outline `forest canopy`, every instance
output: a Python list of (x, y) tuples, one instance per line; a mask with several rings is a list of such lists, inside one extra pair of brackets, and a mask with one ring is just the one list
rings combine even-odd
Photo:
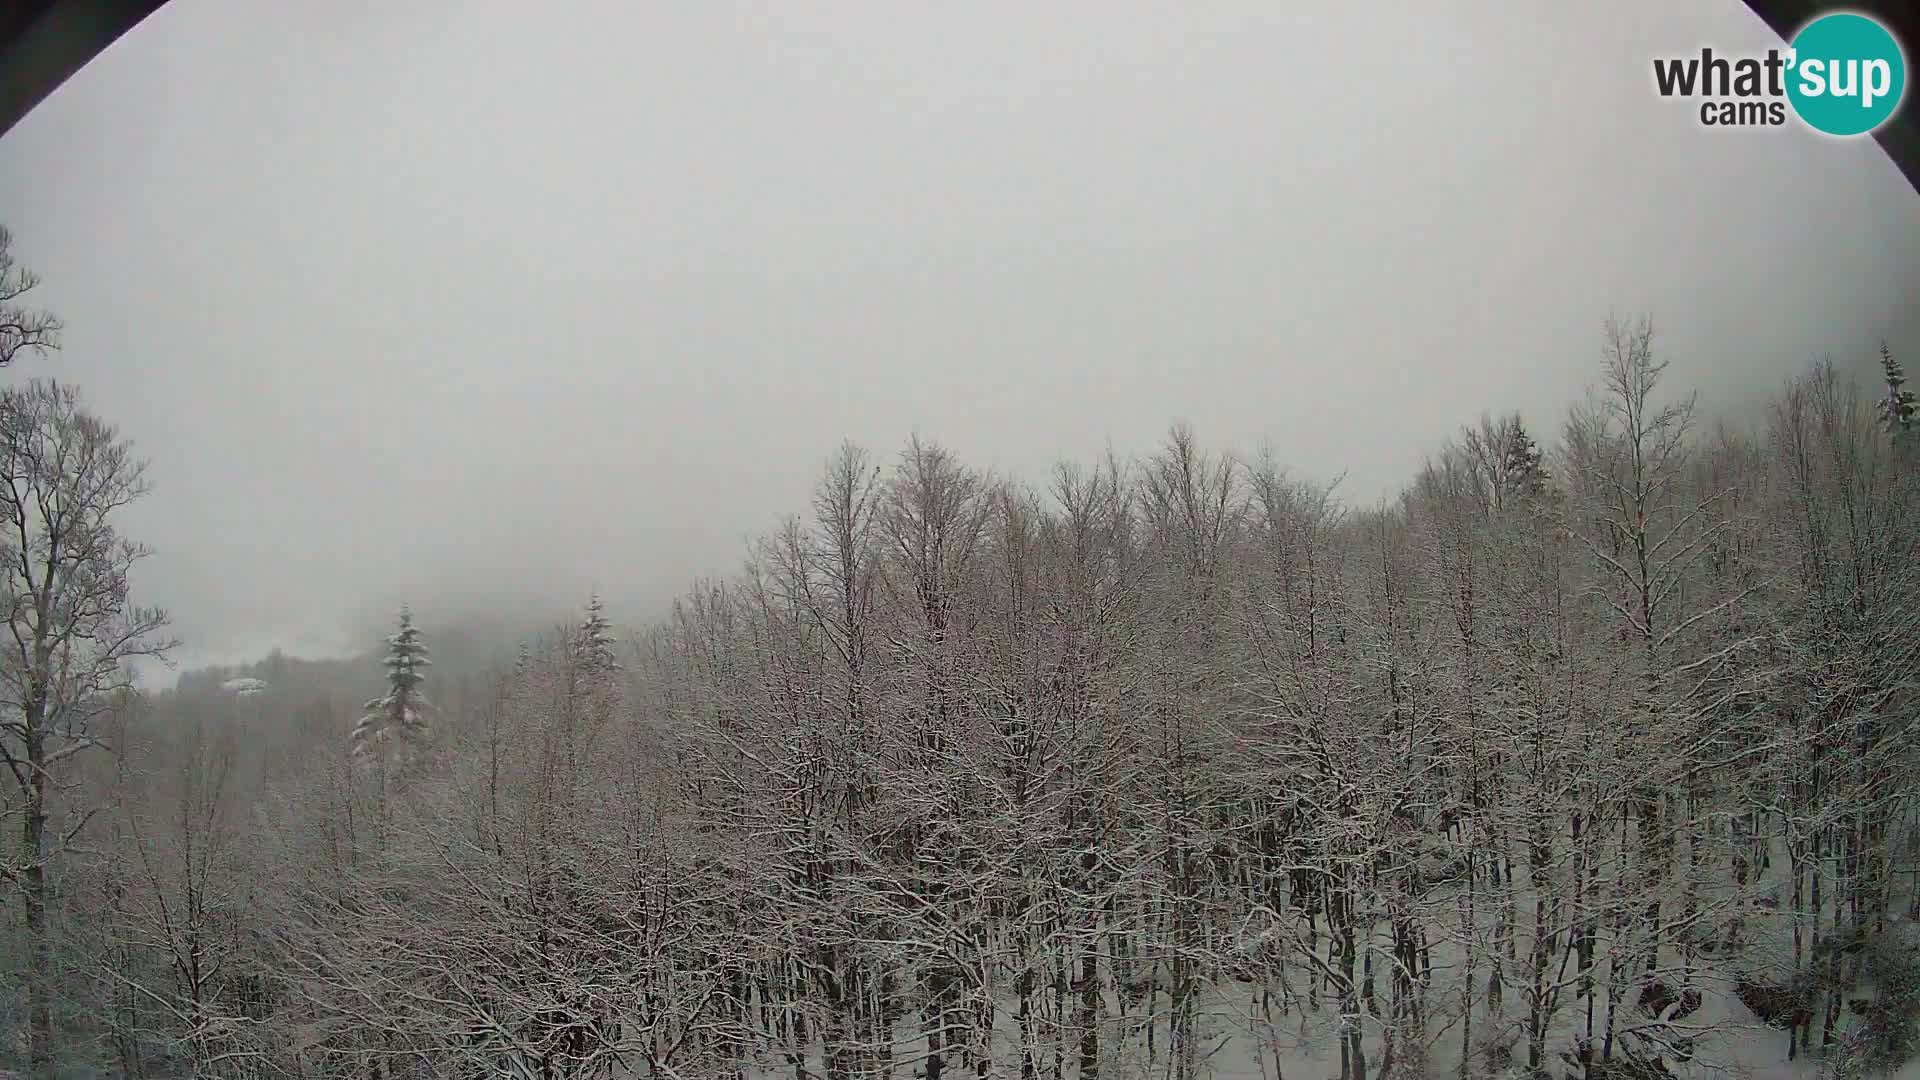
[(850, 443), (831, 454), (803, 508), (753, 544), (740, 573), (703, 581), (638, 630), (620, 632), (595, 596), (576, 619), (506, 650), (479, 647), (421, 613), (403, 611), (378, 658), (318, 663), (286, 657), (184, 677), (176, 690), (141, 696), (121, 676), (131, 654), (163, 651), (164, 614), (132, 605), (124, 572), (143, 552), (110, 524), (145, 487), (131, 450), (66, 387), (40, 380), (6, 393), (7, 555), (7, 821), (18, 830), (4, 1023), (31, 1068), (146, 1076), (852, 1076), (1191, 1077), (1216, 1069), (1368, 1077), (1703, 1075), (1793, 1061), (1859, 1076), (1905, 1059), (1920, 998), (1914, 934), (1916, 514), (1912, 394), (1890, 349), (1869, 368), (1818, 363), (1779, 389), (1759, 423), (1707, 423), (1667, 371), (1649, 322), (1608, 321), (1593, 393), (1555, 420), (1486, 415), (1435, 450), (1394, 500), (1356, 506), (1270, 457), (1209, 450), (1184, 426), (1144, 457), (1061, 464), (1043, 478), (995, 477), (918, 438), (884, 459)]

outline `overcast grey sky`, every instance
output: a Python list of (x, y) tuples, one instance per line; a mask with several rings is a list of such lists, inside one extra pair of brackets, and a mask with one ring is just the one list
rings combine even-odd
[(596, 584), (632, 623), (698, 575), (735, 569), (744, 539), (803, 506), (814, 473), (842, 436), (889, 455), (916, 429), (981, 465), (1037, 479), (1053, 459), (1149, 450), (1178, 417), (1215, 445), (1272, 445), (1283, 459), (1370, 498), (1398, 483), (1437, 442), (1485, 409), (1518, 408), (1547, 429), (1595, 369), (1599, 325), (1610, 309), (1654, 315), (1676, 377), (1720, 404), (1752, 396), (1816, 353), (1859, 358), (1883, 336), (1912, 341), (1920, 270), (1920, 201), (1870, 140), (1832, 141), (1800, 129), (1703, 130), (1692, 107), (1653, 95), (1649, 59), (1699, 48), (1760, 49), (1776, 40), (1737, 0), (1616, 3), (733, 3), (573, 3), (173, 0), (0, 138), (0, 213), (69, 329), (60, 355), (22, 361), (0, 378), (69, 377), (152, 458), (156, 490), (126, 527), (158, 549), (136, 585), (175, 613), (185, 661), (365, 646), (365, 617), (408, 598), (427, 620), (463, 609), (576, 604)]

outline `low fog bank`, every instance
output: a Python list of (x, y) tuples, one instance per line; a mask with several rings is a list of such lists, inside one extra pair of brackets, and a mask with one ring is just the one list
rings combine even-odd
[[(589, 598), (597, 595), (623, 638), (660, 622), (676, 599), (701, 580), (730, 578), (745, 564), (753, 544), (789, 517), (807, 513), (816, 473), (839, 444), (825, 443), (783, 462), (784, 493), (738, 507), (718, 499), (677, 509), (677, 528), (699, 532), (705, 522), (724, 521), (732, 537), (719, 536), (693, 553), (649, 562), (638, 549), (601, 560), (593, 573), (567, 557), (579, 540), (549, 529), (553, 547), (530, 558), (477, 566), (473, 563), (499, 557), (480, 546), (413, 552), (384, 570), (397, 585), (369, 580), (366, 591), (337, 601), (352, 612), (329, 630), (321, 609), (308, 609), (309, 626), (281, 617), (282, 633), (221, 632), (220, 628), (252, 626), (248, 618), (195, 603), (173, 612), (179, 645), (168, 664), (144, 662), (137, 675), (142, 690), (164, 691), (197, 674), (266, 676), (262, 668), (274, 653), (303, 662), (362, 662), (371, 679), (401, 606), (409, 607), (442, 665), (467, 674), (510, 661), (522, 643), (576, 623)], [(1714, 377), (1733, 364), (1670, 356), (1670, 394), (1696, 393), (1702, 430), (1721, 424), (1750, 431), (1763, 429), (1780, 387), (1773, 368), (1796, 369), (1771, 356), (1736, 379)], [(1802, 358), (1799, 369), (1829, 358), (1841, 375), (1871, 396), (1879, 392), (1878, 345), (1886, 341), (1897, 356), (1920, 357), (1920, 312), (1909, 311), (1879, 327), (1858, 327), (1833, 348)], [(955, 449), (963, 461), (1017, 484), (1044, 490), (1052, 462), (1092, 462), (1110, 450), (1124, 462), (1136, 462), (1158, 450), (1164, 429), (1059, 455), (1044, 463), (993, 453), (995, 447), (928, 439)], [(1292, 476), (1336, 485), (1335, 500), (1354, 509), (1375, 506), (1399, 496), (1410, 474), (1449, 437), (1479, 419), (1477, 414), (1459, 416), (1395, 478), (1304, 466), (1275, 451)], [(1268, 435), (1243, 444), (1221, 444), (1207, 428), (1195, 426), (1203, 443), (1245, 461), (1277, 445)], [(1556, 444), (1567, 408), (1524, 417), (1550, 448)], [(883, 470), (891, 468), (901, 448), (858, 441)], [(625, 478), (610, 469), (608, 488), (617, 490)], [(741, 511), (765, 511), (750, 523)]]
[[(284, 662), (341, 674), (342, 685), (378, 685), (386, 638), (395, 631), (399, 604), (386, 611), (363, 610), (346, 629), (329, 638), (285, 638), (218, 652), (186, 643), (172, 653), (169, 663), (148, 662), (136, 668), (138, 686), (145, 692), (167, 692), (190, 682), (248, 676), (275, 682), (274, 664)], [(422, 597), (427, 603), (407, 602), (439, 666), (463, 676), (512, 662), (522, 642), (531, 642), (577, 620), (585, 599), (571, 611), (552, 605), (515, 611), (433, 605), (431, 595)], [(623, 636), (628, 619), (610, 611)], [(328, 682), (331, 675), (311, 681)], [(352, 675), (358, 668), (364, 679)]]

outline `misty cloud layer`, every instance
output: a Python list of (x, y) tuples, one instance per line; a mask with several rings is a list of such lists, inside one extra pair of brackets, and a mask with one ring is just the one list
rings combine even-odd
[(1608, 310), (1653, 314), (1676, 380), (1739, 409), (1816, 354), (1861, 364), (1881, 338), (1919, 345), (1920, 201), (1876, 146), (1785, 130), (1712, 131), (1651, 89), (1649, 57), (1697, 48), (1763, 49), (1773, 37), (1737, 0), (1689, 5), (1395, 6), (1185, 5), (576, 4), (565, 17), (504, 3), (270, 5), (174, 0), (0, 139), (0, 215), (69, 328), (63, 353), (0, 374), (70, 378), (152, 458), (155, 493), (126, 524), (159, 551), (137, 578), (145, 599), (173, 609), (186, 660), (365, 647), (402, 598), (423, 614), (558, 610), (600, 588), (618, 618), (639, 623), (696, 576), (734, 569), (746, 538), (802, 506), (816, 470), (843, 436), (888, 455), (917, 431), (998, 472), (1034, 478), (1054, 459), (1149, 450), (1173, 419), (1189, 419), (1211, 445), (1258, 447), (1369, 500), (1393, 488), (1437, 442), (1484, 410), (1518, 408), (1545, 431), (1591, 375)]

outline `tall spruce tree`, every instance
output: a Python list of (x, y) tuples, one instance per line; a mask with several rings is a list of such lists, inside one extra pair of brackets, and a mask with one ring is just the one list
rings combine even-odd
[(1898, 435), (1911, 431), (1914, 419), (1916, 406), (1915, 394), (1904, 387), (1906, 380), (1902, 366), (1894, 359), (1888, 346), (1883, 342), (1880, 349), (1880, 356), (1888, 392), (1881, 405), (1881, 417), (1891, 434)]
[(591, 672), (610, 673), (619, 670), (611, 627), (604, 615), (602, 602), (597, 593), (591, 596), (583, 621), (577, 631), (574, 645), (576, 657), (583, 668)]
[(408, 752), (416, 752), (426, 744), (430, 732), (426, 715), (429, 705), (422, 689), (424, 669), (433, 662), (407, 607), (402, 607), (397, 632), (386, 639), (389, 649), (385, 662), (389, 689), (385, 695), (367, 702), (364, 713), (352, 732), (353, 752), (360, 757), (370, 757), (380, 746), (395, 740)]
[(1537, 497), (1545, 493), (1551, 477), (1545, 464), (1544, 453), (1516, 414), (1507, 421), (1508, 430), (1505, 469), (1514, 493), (1526, 497)]

